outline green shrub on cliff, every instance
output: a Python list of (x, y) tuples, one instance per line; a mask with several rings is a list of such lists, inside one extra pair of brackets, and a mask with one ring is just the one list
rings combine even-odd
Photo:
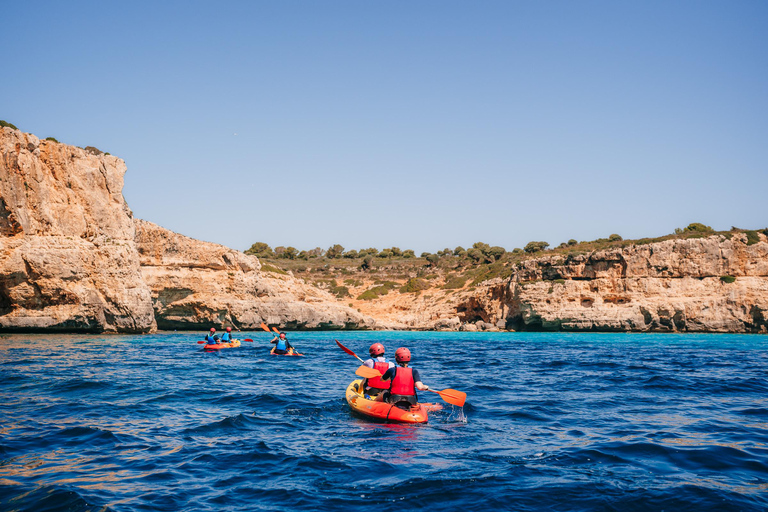
[(18, 128), (14, 125), (10, 123), (3, 120), (0, 120), (0, 127), (8, 127), (14, 129), (14, 130), (18, 130)]
[(701, 223), (690, 223), (683, 231), (686, 233), (707, 233), (715, 231), (709, 226), (705, 225)]
[(732, 283), (736, 281), (736, 277), (727, 275), (725, 276), (721, 276), (720, 279), (723, 283), (727, 283), (728, 284)]
[(45, 139), (46, 141), (50, 141), (54, 142), (59, 143), (59, 142), (56, 138), (52, 137), (46, 137)]
[(745, 233), (747, 237), (747, 244), (745, 245), (752, 245), (758, 243), (760, 240), (759, 236), (757, 231), (751, 230), (746, 230)]
[(388, 281), (367, 290), (357, 297), (358, 300), (372, 300), (389, 293), (389, 291), (397, 287), (397, 283)]
[(459, 289), (463, 288), (468, 278), (465, 276), (453, 276), (455, 277), (450, 277), (442, 287), (444, 289)]
[(611, 234), (608, 239), (608, 240), (612, 242), (619, 241), (623, 241), (623, 239), (620, 235), (616, 234)]
[(412, 278), (407, 281), (408, 282), (399, 289), (400, 293), (405, 293), (418, 292), (430, 288), (430, 285), (425, 281), (421, 279), (417, 278)]

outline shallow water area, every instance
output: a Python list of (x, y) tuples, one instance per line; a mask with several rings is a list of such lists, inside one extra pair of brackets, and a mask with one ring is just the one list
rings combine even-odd
[[(270, 335), (257, 331), (236, 333), (255, 342), (213, 353), (203, 353), (197, 333), (162, 333), (140, 336), (58, 335), (0, 335), (0, 510), (94, 511), (175, 510), (393, 510), (425, 508), (432, 510), (768, 510), (768, 337), (744, 335), (364, 332), (295, 332), (288, 337), (306, 357), (269, 356)], [(453, 388), (468, 393), (467, 405), (430, 413), (429, 423), (416, 426), (372, 423), (351, 414), (343, 394), (360, 363), (337, 348), (334, 338), (364, 357), (370, 344), (382, 341), (391, 357), (399, 345), (411, 348), (414, 366), (433, 389)], [(437, 394), (421, 393), (421, 401), (441, 402)]]

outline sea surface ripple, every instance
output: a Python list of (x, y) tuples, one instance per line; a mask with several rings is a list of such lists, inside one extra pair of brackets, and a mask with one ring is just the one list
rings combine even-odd
[[(0, 511), (107, 511), (402, 510), (629, 511), (638, 510), (747, 511), (768, 510), (768, 336), (745, 335), (362, 332), (296, 332), (288, 336), (306, 358), (269, 356), (269, 336), (262, 331), (237, 333), (255, 342), (217, 353), (202, 353), (196, 333), (162, 333), (140, 336), (0, 335)], [(411, 347), (414, 366), (433, 389), (453, 388), (469, 394), (464, 410), (449, 406), (430, 414), (429, 424), (414, 426), (372, 423), (351, 414), (343, 395), (359, 363), (336, 346), (334, 337), (362, 356), (372, 342), (383, 342), (390, 357), (398, 346)], [(422, 401), (441, 402), (437, 394), (421, 393)]]

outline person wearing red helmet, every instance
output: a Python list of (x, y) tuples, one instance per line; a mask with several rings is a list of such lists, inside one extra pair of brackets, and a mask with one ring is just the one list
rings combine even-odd
[(391, 381), (389, 389), (380, 395), (376, 400), (396, 404), (400, 404), (405, 403), (411, 405), (417, 405), (418, 401), (416, 390), (429, 390), (428, 386), (422, 383), (418, 370), (408, 367), (411, 360), (411, 354), (409, 349), (404, 347), (399, 347), (394, 355), (398, 366), (388, 369), (383, 375), (381, 381)]
[(221, 338), (221, 342), (231, 342), (232, 338), (231, 334), (232, 328), (227, 326), (226, 331), (222, 336)]
[(295, 351), (295, 349), (288, 341), (284, 332), (280, 332), (279, 335), (272, 339), (271, 343), (276, 345), (274, 349), (274, 354), (283, 355), (291, 353)]
[(215, 328), (211, 328), (209, 333), (206, 335), (205, 340), (208, 344), (217, 344), (219, 341), (219, 336), (215, 334), (216, 330)]
[[(369, 349), (370, 358), (362, 363), (367, 367), (378, 370), (383, 375), (386, 371), (395, 366), (394, 363), (388, 361), (385, 357), (385, 347), (380, 343), (374, 343)], [(364, 390), (367, 396), (373, 397), (378, 395), (389, 388), (389, 383), (382, 381), (380, 377), (375, 377), (363, 381)]]

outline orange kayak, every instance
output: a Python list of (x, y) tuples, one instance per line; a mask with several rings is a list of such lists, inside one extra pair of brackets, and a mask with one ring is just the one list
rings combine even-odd
[(241, 346), (241, 340), (233, 340), (230, 342), (221, 343), (213, 344), (206, 344), (202, 347), (204, 351), (208, 351), (219, 350), (225, 348), (232, 348)]
[(379, 402), (365, 398), (364, 395), (357, 391), (357, 386), (362, 384), (362, 379), (357, 379), (348, 386), (346, 392), (346, 399), (352, 411), (361, 415), (381, 421), (385, 421), (405, 423), (424, 423), (428, 421), (428, 410), (438, 410), (443, 408), (440, 404), (419, 403), (419, 404), (406, 409), (384, 402)]

